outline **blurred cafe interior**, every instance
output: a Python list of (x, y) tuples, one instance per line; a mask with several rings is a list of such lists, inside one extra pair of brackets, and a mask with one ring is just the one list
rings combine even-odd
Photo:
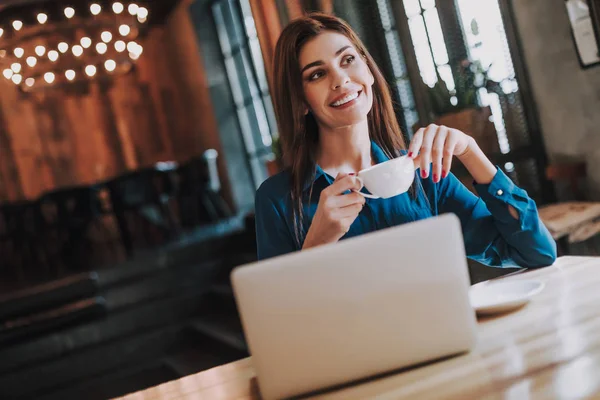
[[(488, 157), (537, 202), (541, 217), (557, 242), (559, 255), (597, 256), (600, 252), (600, 142), (600, 58), (599, 54), (600, 4), (592, 0), (204, 0), (7, 0), (0, 2), (0, 278), (0, 399), (101, 399), (120, 396), (248, 357), (248, 350), (229, 279), (233, 268), (256, 260), (254, 193), (263, 181), (283, 168), (272, 98), (272, 57), (279, 34), (288, 22), (311, 11), (329, 12), (346, 20), (354, 28), (380, 66), (392, 90), (396, 114), (407, 142), (419, 127), (432, 123), (454, 127), (473, 135)], [(452, 171), (469, 187), (470, 179), (457, 161)], [(580, 32), (583, 17), (594, 27), (592, 38)], [(589, 4), (589, 13), (582, 15), (578, 3)]]

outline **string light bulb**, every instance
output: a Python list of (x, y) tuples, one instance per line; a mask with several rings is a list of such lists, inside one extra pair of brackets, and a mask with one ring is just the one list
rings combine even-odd
[(22, 76), (19, 74), (14, 74), (11, 79), (12, 79), (13, 83), (16, 83), (14, 84), (19, 85), (22, 81)]
[(127, 36), (131, 32), (131, 28), (128, 25), (124, 24), (120, 26), (119, 27), (119, 33), (123, 36)]
[(113, 60), (109, 59), (108, 61), (107, 59), (104, 65), (107, 71), (111, 72), (115, 70), (116, 68), (116, 62)]
[(26, 61), (27, 65), (34, 68), (37, 63), (37, 59), (35, 57), (31, 56), (26, 59)]
[(0, 30), (0, 39), (3, 35), (4, 31), (1, 27)]
[(127, 44), (127, 49), (130, 53), (134, 53), (138, 55), (139, 55), (142, 53), (143, 49), (140, 45), (133, 41), (132, 41)]
[(141, 7), (138, 9), (137, 16), (138, 14), (138, 19), (141, 18), (145, 20), (147, 17), (148, 19), (148, 9), (145, 7)]
[(44, 55), (46, 51), (45, 47), (41, 45), (35, 47), (35, 53), (40, 57), (44, 56)]
[(115, 42), (115, 48), (117, 52), (121, 52), (125, 51), (126, 47), (126, 45), (124, 41), (120, 40)]
[(48, 59), (49, 57), (50, 61), (55, 62), (57, 61), (59, 57), (59, 53), (57, 51), (53, 50), (52, 50), (48, 52)]
[(90, 11), (93, 15), (97, 15), (100, 14), (101, 10), (101, 6), (99, 4), (95, 3), (90, 6)]
[(11, 69), (15, 74), (20, 72), (22, 67), (21, 68), (21, 64), (17, 63), (13, 63), (11, 66)]
[(18, 58), (22, 58), (24, 54), (24, 50), (22, 48), (18, 47), (13, 50), (14, 55)]
[(65, 15), (68, 19), (72, 18), (75, 14), (75, 10), (71, 7), (67, 7), (64, 9), (64, 13)]
[(100, 54), (105, 54), (107, 51), (107, 46), (105, 43), (101, 42), (96, 44), (96, 51)]
[(128, 11), (132, 16), (137, 14), (138, 10), (139, 10), (139, 6), (137, 4), (133, 3), (128, 6)]
[(85, 67), (85, 72), (89, 77), (93, 77), (96, 74), (97, 70), (95, 66), (93, 65), (89, 65)]
[(67, 52), (69, 48), (68, 44), (66, 42), (62, 42), (58, 44), (58, 50), (63, 54)]
[(72, 47), (72, 53), (73, 53), (75, 57), (80, 57), (83, 53), (83, 49), (80, 45), (76, 45)]
[(124, 8), (123, 4), (119, 2), (115, 2), (112, 6), (112, 9), (115, 14), (119, 14), (123, 12)]
[(16, 20), (12, 22), (12, 25), (15, 31), (19, 31), (23, 27), (23, 23), (21, 21), (17, 20)]
[(107, 43), (111, 41), (112, 40), (112, 36), (111, 32), (107, 31), (103, 31), (105, 32), (102, 32), (101, 37), (102, 41), (106, 42)]
[(13, 72), (11, 69), (5, 69), (3, 72), (3, 76), (7, 79), (11, 79), (14, 73)]
[(80, 41), (82, 47), (86, 49), (90, 47), (92, 43), (92, 40), (88, 37), (82, 37)]
[(25, 84), (29, 87), (33, 87), (35, 83), (35, 79), (31, 77), (26, 79)]
[(45, 24), (47, 21), (48, 20), (48, 16), (44, 13), (40, 13), (37, 15), (37, 19), (40, 25), (41, 24)]
[(65, 73), (65, 77), (70, 81), (74, 80), (76, 76), (76, 74), (74, 70), (67, 70)]
[(50, 72), (48, 72), (44, 74), (44, 80), (49, 84), (53, 83), (55, 79), (55, 77), (54, 73)]

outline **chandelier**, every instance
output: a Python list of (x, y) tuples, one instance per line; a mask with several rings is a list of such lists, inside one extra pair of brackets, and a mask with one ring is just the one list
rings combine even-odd
[(138, 3), (109, 3), (99, 1), (85, 4), (81, 2), (68, 6), (47, 3), (47, 8), (43, 10), (42, 5), (25, 7), (17, 12), (0, 14), (0, 69), (4, 78), (11, 82), (24, 92), (29, 92), (86, 81), (107, 78), (128, 72), (143, 53), (143, 47), (138, 42), (145, 32), (149, 15), (148, 9)]

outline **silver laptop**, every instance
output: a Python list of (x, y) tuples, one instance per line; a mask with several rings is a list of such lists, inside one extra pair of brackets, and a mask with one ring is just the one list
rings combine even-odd
[(468, 298), (469, 280), (460, 223), (456, 216), (448, 214), (442, 216), (383, 230), (323, 246), (239, 267), (232, 272), (232, 284), (262, 395), (265, 399), (283, 398), (308, 393), (470, 350), (476, 342), (476, 319)]

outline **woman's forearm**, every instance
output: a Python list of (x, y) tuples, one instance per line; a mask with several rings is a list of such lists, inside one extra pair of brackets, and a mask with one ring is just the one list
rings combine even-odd
[(474, 139), (470, 138), (466, 151), (457, 157), (465, 167), (478, 184), (489, 184), (493, 179), (497, 171), (496, 167), (494, 165), (487, 157), (480, 148)]
[[(497, 168), (484, 153), (473, 138), (471, 137), (466, 151), (457, 157), (462, 163), (474, 179), (479, 184), (490, 184), (497, 172)], [(515, 219), (519, 219), (518, 212), (512, 206), (508, 206), (509, 212)]]

